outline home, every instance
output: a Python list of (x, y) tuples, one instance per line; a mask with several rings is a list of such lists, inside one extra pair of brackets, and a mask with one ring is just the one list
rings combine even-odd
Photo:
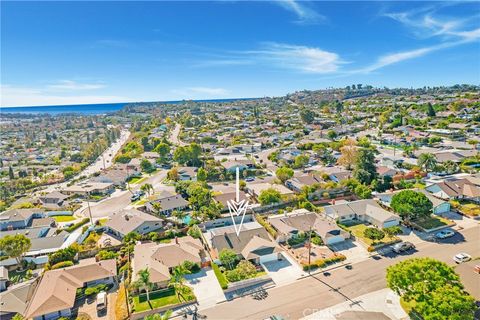
[(110, 219), (105, 225), (109, 233), (110, 233), (120, 238), (122, 238), (127, 234), (131, 232), (135, 232), (141, 235), (147, 234), (150, 232), (158, 230), (163, 227), (163, 220), (147, 213), (145, 213), (136, 209), (125, 209), (127, 210), (122, 210), (113, 214)]
[(196, 181), (197, 177), (197, 173), (198, 169), (197, 167), (178, 167), (178, 170), (179, 180), (186, 181)]
[(189, 204), (180, 194), (174, 194), (170, 192), (166, 191), (162, 191), (155, 199), (146, 203), (146, 210), (153, 213), (157, 214), (170, 215), (174, 211), (181, 211), (187, 209)]
[(271, 241), (268, 232), (256, 221), (244, 222), (241, 227), (239, 234), (237, 234), (234, 226), (227, 226), (210, 229), (207, 234), (207, 236), (213, 257), (218, 259), (220, 252), (224, 249), (228, 249), (232, 250), (241, 258), (243, 258), (257, 264), (275, 260), (281, 259), (281, 249), (275, 242)]
[(12, 285), (10, 285), (6, 291), (0, 292), (0, 319), (11, 319), (17, 314), (23, 315), (24, 314), (40, 280), (40, 278), (34, 278), (36, 279), (29, 280)]
[(328, 175), (329, 179), (333, 181), (338, 183), (344, 180), (350, 179), (352, 176), (352, 172), (344, 169), (342, 167), (335, 166), (331, 167), (322, 168), (321, 172), (327, 175)]
[[(233, 191), (232, 192), (228, 192), (214, 195), (213, 197), (216, 202), (222, 204), (223, 208), (226, 209), (228, 208), (228, 203), (226, 203), (230, 200), (236, 200), (236, 193), (237, 192)], [(247, 195), (244, 191), (240, 190), (239, 193), (239, 201), (247, 200), (249, 199), (249, 195)]]
[(283, 185), (278, 184), (266, 183), (253, 183), (247, 185), (247, 189), (250, 194), (254, 197), (258, 199), (258, 198), (262, 191), (269, 189), (274, 189), (276, 190), (283, 196), (290, 198), (294, 196), (294, 192)]
[(197, 263), (201, 266), (207, 259), (202, 243), (200, 241), (189, 236), (177, 238), (170, 243), (162, 243), (158, 244), (154, 242), (143, 243), (135, 245), (134, 250), (134, 256), (132, 262), (132, 270), (133, 282), (138, 278), (138, 271), (148, 268), (150, 275), (150, 280), (158, 288), (166, 287), (168, 283), (173, 268), (180, 265), (186, 261)]
[(102, 283), (107, 284), (114, 284), (117, 274), (117, 268), (115, 259), (105, 260), (96, 263), (94, 259), (82, 260), (80, 264), (56, 270), (46, 271), (43, 275), (28, 306), (24, 315), (27, 318), (33, 318), (34, 320), (55, 319), (62, 317), (70, 317), (76, 301), (77, 289), (84, 288)]
[(399, 225), (400, 221), (400, 217), (384, 209), (373, 199), (364, 199), (355, 201), (332, 205), (324, 207), (324, 211), (326, 216), (334, 220), (337, 220), (341, 222), (354, 220), (358, 220), (369, 223), (378, 227), (382, 228)]
[(268, 217), (268, 221), (277, 232), (277, 242), (285, 242), (292, 238), (297, 237), (301, 232), (304, 233), (311, 231), (315, 233), (322, 238), (323, 242), (327, 245), (329, 245), (345, 241), (350, 238), (350, 234), (342, 229), (338, 228), (336, 224), (323, 219), (318, 215), (305, 209), (298, 209), (283, 215), (273, 215)]
[(126, 184), (126, 181), (131, 177), (136, 175), (137, 174), (126, 172), (128, 171), (124, 168), (116, 167), (115, 168), (111, 168), (107, 170), (103, 170), (99, 175), (89, 180), (95, 182), (107, 183), (111, 183), (117, 187), (123, 188)]
[(377, 174), (378, 172), (379, 177), (383, 177), (387, 176), (392, 178), (396, 175), (398, 171), (389, 167), (385, 166), (377, 166), (376, 168)]
[(57, 191), (54, 191), (40, 196), (39, 195), (38, 199), (43, 207), (54, 209), (63, 207), (66, 199), (69, 197)]
[(318, 176), (313, 174), (302, 174), (302, 175), (294, 177), (293, 177), (285, 182), (286, 187), (287, 187), (297, 193), (301, 193), (305, 186), (311, 186), (320, 183), (324, 181)]
[(425, 190), (426, 190), (436, 197), (447, 200), (458, 199), (466, 199), (471, 200), (476, 202), (480, 202), (480, 188), (467, 179), (446, 179), (437, 183), (426, 186)]
[(3, 231), (8, 230), (23, 229), (31, 226), (32, 220), (36, 218), (44, 218), (44, 213), (42, 209), (34, 208), (30, 209), (11, 209), (0, 213), (0, 230)]
[[(414, 189), (414, 191), (422, 193), (432, 202), (433, 206), (433, 213), (438, 215), (449, 212), (451, 211), (451, 207), (450, 203), (434, 196), (427, 191), (423, 189)], [(402, 191), (403, 190), (395, 190), (397, 191), (382, 193), (378, 193), (375, 197), (384, 205), (390, 207), (391, 201), (394, 195)]]
[(248, 169), (254, 168), (254, 164), (253, 161), (249, 160), (229, 160), (227, 161), (221, 163), (221, 164), (225, 169), (228, 172), (235, 173), (237, 168), (241, 171)]
[(81, 182), (74, 185), (65, 187), (62, 192), (68, 195), (76, 194), (81, 196), (100, 195), (106, 195), (112, 193), (114, 190), (114, 184), (110, 182), (103, 182), (87, 181), (85, 182)]

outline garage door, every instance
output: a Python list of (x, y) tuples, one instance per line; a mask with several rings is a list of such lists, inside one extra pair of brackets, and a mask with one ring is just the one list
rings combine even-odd
[(386, 221), (384, 222), (384, 226), (383, 226), (384, 228), (393, 226), (397, 226), (398, 225), (398, 221), (396, 220), (389, 220), (391, 221)]
[(263, 263), (271, 261), (277, 260), (278, 255), (277, 253), (273, 253), (271, 254), (265, 255), (260, 257), (260, 263)]
[(327, 239), (326, 244), (329, 245), (337, 243), (344, 241), (344, 237), (342, 236), (333, 236), (335, 237), (331, 237)]

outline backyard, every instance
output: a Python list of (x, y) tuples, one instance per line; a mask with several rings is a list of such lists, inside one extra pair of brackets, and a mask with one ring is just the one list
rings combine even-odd
[(151, 306), (150, 308), (149, 303), (147, 300), (146, 294), (143, 293), (135, 296), (133, 296), (133, 306), (134, 312), (141, 312), (146, 310), (155, 309), (170, 305), (178, 304), (185, 301), (184, 300), (188, 302), (193, 301), (195, 297), (191, 289), (187, 288), (183, 294), (183, 298), (179, 299), (175, 291), (176, 290), (172, 288), (156, 291), (150, 293), (150, 302)]

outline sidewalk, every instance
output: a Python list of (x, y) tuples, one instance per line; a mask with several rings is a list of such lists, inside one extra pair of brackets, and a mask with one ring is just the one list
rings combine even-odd
[(335, 320), (337, 315), (347, 311), (352, 312), (380, 312), (394, 320), (400, 320), (409, 319), (408, 315), (405, 312), (400, 305), (399, 296), (389, 289), (382, 289), (356, 298), (354, 302), (347, 301), (323, 310), (319, 311), (312, 309), (308, 309), (304, 310), (304, 320)]

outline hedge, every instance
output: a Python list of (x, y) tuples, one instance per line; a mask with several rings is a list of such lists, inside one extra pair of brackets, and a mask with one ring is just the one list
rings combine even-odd
[(62, 268), (73, 266), (75, 264), (71, 261), (63, 261), (58, 263), (57, 263), (53, 265), (50, 269), (51, 270)]
[(216, 263), (212, 263), (212, 267), (219, 283), (222, 289), (224, 290), (228, 288), (228, 281), (226, 278), (226, 277), (221, 271)]
[(270, 234), (274, 239), (277, 237), (277, 232), (264, 218), (257, 214), (256, 217), (257, 220), (259, 224), (263, 226)]
[(99, 285), (91, 287), (87, 287), (85, 290), (85, 295), (89, 296), (90, 295), (98, 294), (98, 293), (107, 289), (107, 285), (105, 284), (99, 284)]
[(346, 260), (346, 256), (345, 256), (341, 254), (338, 254), (333, 257), (324, 259), (318, 259), (311, 263), (309, 264), (311, 265), (305, 264), (303, 266), (303, 270), (306, 271), (318, 268), (323, 268), (331, 264), (342, 261)]
[(85, 218), (80, 221), (81, 222), (76, 223), (69, 227), (65, 229), (64, 230), (70, 233), (82, 226), (89, 222), (90, 220), (89, 218)]

